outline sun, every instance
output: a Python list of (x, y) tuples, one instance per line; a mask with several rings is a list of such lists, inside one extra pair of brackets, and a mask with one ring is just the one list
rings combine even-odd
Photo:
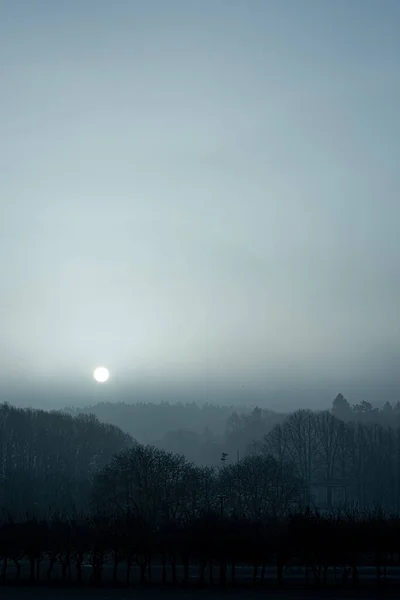
[(110, 375), (109, 370), (105, 367), (100, 366), (96, 368), (95, 368), (93, 372), (93, 377), (97, 383), (104, 383), (108, 380)]

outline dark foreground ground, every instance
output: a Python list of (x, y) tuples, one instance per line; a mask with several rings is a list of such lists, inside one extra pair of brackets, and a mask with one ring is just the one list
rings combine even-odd
[[(305, 584), (306, 576), (305, 568), (300, 566), (286, 566), (283, 575), (285, 583), (299, 587)], [(250, 585), (253, 581), (253, 567), (245, 565), (236, 565), (236, 582), (240, 585)], [(360, 584), (374, 584), (377, 580), (377, 569), (372, 566), (359, 566), (358, 571)], [(399, 589), (399, 600), (400, 598), (400, 566), (387, 566), (386, 575), (387, 582), (397, 585)], [(327, 572), (327, 584), (339, 584), (343, 577), (344, 571), (340, 566), (334, 570), (331, 566)], [(102, 583), (107, 586), (113, 583), (113, 564), (105, 563), (102, 570)], [(20, 584), (29, 583), (30, 573), (30, 566), (28, 560), (21, 560)], [(162, 566), (154, 563), (151, 568), (151, 583), (160, 584), (162, 580)], [(276, 567), (267, 566), (263, 577), (266, 584), (276, 584)], [(193, 585), (199, 582), (199, 566), (191, 565), (189, 569), (189, 582)], [(133, 565), (130, 570), (130, 581), (132, 585), (139, 584), (140, 578), (140, 571), (138, 565)], [(47, 572), (49, 564), (45, 560), (40, 563), (40, 573), (39, 577), (40, 583), (47, 584)], [(82, 568), (84, 585), (89, 584), (92, 573), (92, 565), (85, 563)], [(7, 583), (13, 583), (16, 575), (16, 569), (14, 563), (9, 563), (7, 569)], [(51, 576), (52, 582), (60, 581), (62, 575), (61, 566), (57, 563), (53, 568)], [(126, 581), (126, 567), (120, 563), (117, 574), (118, 581), (122, 584)], [(182, 565), (178, 564), (176, 568), (177, 581), (183, 581), (184, 571)], [(219, 566), (214, 566), (212, 574), (214, 585), (218, 585), (219, 575)], [(172, 574), (170, 566), (167, 566), (167, 582), (172, 583)], [(77, 580), (75, 567), (71, 564), (71, 572), (72, 582)], [(210, 573), (207, 566), (205, 573), (205, 580), (209, 583)], [(231, 570), (228, 566), (227, 574), (228, 584), (231, 580)], [(259, 584), (262, 570), (258, 569), (256, 580)], [(310, 569), (308, 569), (310, 582), (313, 577)], [(381, 572), (381, 581), (385, 580), (382, 567)], [(347, 584), (351, 584), (351, 573)], [(34, 576), (37, 580), (37, 571)]]
[(190, 591), (174, 589), (164, 590), (140, 590), (134, 589), (126, 590), (118, 589), (102, 590), (90, 589), (84, 590), (68, 589), (35, 588), (27, 587), (0, 587), (0, 598), (12, 600), (149, 600), (206, 600), (300, 600), (334, 600), (338, 599), (345, 600), (377, 600), (383, 597), (388, 600), (398, 600), (399, 594), (383, 594), (377, 590), (353, 592), (347, 591), (317, 591), (311, 590), (293, 591), (275, 591), (259, 590), (253, 591), (248, 589), (234, 590), (194, 590)]
[[(342, 579), (343, 569), (329, 569), (327, 575), (327, 589), (315, 589), (310, 573), (309, 584), (306, 588), (305, 568), (301, 567), (286, 568), (284, 575), (285, 589), (277, 588), (275, 568), (267, 567), (263, 584), (258, 574), (256, 585), (253, 581), (253, 568), (246, 566), (238, 566), (236, 574), (236, 588), (230, 583), (228, 573), (228, 585), (222, 589), (218, 582), (219, 569), (215, 568), (213, 586), (203, 588), (199, 588), (198, 568), (194, 566), (190, 568), (188, 587), (161, 584), (161, 565), (152, 565), (152, 583), (140, 585), (139, 568), (133, 567), (131, 571), (131, 588), (123, 585), (125, 569), (121, 566), (118, 573), (119, 587), (113, 585), (113, 567), (109, 564), (104, 564), (102, 585), (94, 588), (90, 583), (91, 565), (84, 566), (83, 588), (74, 584), (74, 573), (72, 583), (62, 584), (59, 565), (54, 569), (52, 581), (48, 582), (46, 576), (46, 561), (42, 565), (39, 581), (29, 584), (29, 564), (25, 561), (21, 561), (21, 576), (19, 582), (15, 582), (15, 568), (11, 564), (7, 571), (7, 583), (0, 586), (0, 599), (21, 600), (171, 600), (215, 600), (219, 599), (236, 600), (333, 600), (337, 599), (352, 600), (369, 600), (383, 598), (390, 600), (400, 599), (400, 567), (387, 567), (385, 580), (383, 575), (378, 585), (376, 567), (359, 567), (359, 589), (353, 589), (351, 577), (343, 588)], [(182, 566), (177, 567), (178, 580), (182, 581), (183, 571)], [(168, 573), (168, 581), (172, 582), (171, 573)]]

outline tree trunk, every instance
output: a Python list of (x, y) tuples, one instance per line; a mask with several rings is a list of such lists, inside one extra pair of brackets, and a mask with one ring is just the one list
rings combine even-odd
[(30, 580), (32, 583), (35, 579), (35, 560), (34, 558), (30, 558), (29, 560), (30, 564)]
[(119, 560), (116, 555), (114, 558), (113, 573), (113, 582), (115, 585), (118, 581), (118, 570)]
[(314, 580), (319, 586), (320, 580), (320, 567), (318, 568), (313, 564), (311, 568), (313, 573)]
[(257, 580), (258, 570), (258, 565), (256, 564), (254, 564), (253, 569), (253, 584), (255, 584)]
[(227, 566), (225, 562), (221, 560), (220, 565), (220, 582), (222, 585), (226, 585), (227, 579), (226, 574)]
[(101, 555), (97, 553), (94, 557), (92, 564), (92, 575), (91, 579), (94, 584), (101, 583), (102, 573), (103, 559)]
[(142, 584), (146, 582), (146, 573), (147, 563), (148, 562), (144, 561), (140, 564), (140, 581)]
[(284, 584), (284, 580), (283, 575), (284, 565), (283, 561), (279, 560), (277, 562), (277, 581), (279, 586), (283, 586)]
[(381, 575), (381, 565), (379, 559), (376, 566), (376, 572), (378, 584), (380, 583)]
[(130, 586), (131, 563), (132, 564), (131, 558), (129, 555), (127, 559), (126, 579), (126, 583), (127, 587), (129, 584)]
[(174, 585), (178, 584), (177, 583), (177, 579), (176, 562), (176, 556), (174, 551), (171, 558), (172, 574), (172, 580)]
[(7, 574), (8, 558), (6, 555), (4, 558), (2, 569), (2, 580), (4, 584), (6, 582)]
[(326, 588), (327, 582), (327, 577), (328, 569), (328, 565), (324, 565), (323, 572), (323, 584)]
[(77, 573), (77, 580), (80, 584), (82, 581), (82, 564), (83, 560), (79, 559), (78, 558), (75, 562), (75, 565)]
[(49, 565), (47, 571), (47, 580), (50, 581), (55, 562), (55, 556), (52, 556), (49, 562)]
[(262, 566), (261, 575), (261, 581), (264, 582), (265, 578), (266, 565), (263, 562)]
[(200, 563), (200, 582), (201, 586), (203, 586), (205, 581), (205, 574), (206, 562), (203, 558)]
[(358, 585), (359, 581), (358, 569), (356, 564), (353, 564), (352, 567), (352, 575), (353, 583), (356, 587)]
[(185, 585), (187, 585), (189, 580), (189, 560), (188, 556), (185, 556), (183, 559), (184, 573), (184, 579), (183, 581)]
[(331, 486), (328, 486), (327, 489), (327, 502), (328, 510), (330, 510), (332, 509), (333, 501), (333, 490)]
[[(68, 566), (66, 561), (64, 560), (63, 560), (61, 565), (62, 567), (62, 574), (61, 576), (63, 581), (65, 581), (67, 577), (67, 568)], [(94, 572), (92, 568), (92, 573)]]

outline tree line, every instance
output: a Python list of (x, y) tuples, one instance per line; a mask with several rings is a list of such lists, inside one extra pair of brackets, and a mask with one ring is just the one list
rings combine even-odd
[[(156, 565), (161, 565), (161, 581), (187, 581), (194, 568), (199, 582), (214, 580), (216, 567), (221, 582), (234, 580), (240, 564), (251, 565), (255, 580), (265, 577), (265, 569), (272, 565), (276, 570), (276, 580), (282, 584), (285, 566), (294, 563), (307, 566), (312, 580), (321, 584), (329, 580), (329, 567), (342, 567), (356, 582), (358, 566), (367, 562), (383, 569), (387, 564), (398, 565), (400, 560), (395, 533), (399, 532), (400, 498), (400, 429), (368, 421), (343, 421), (331, 411), (298, 410), (274, 425), (265, 436), (260, 426), (258, 436), (234, 462), (227, 463), (226, 452), (221, 452), (218, 466), (199, 466), (180, 454), (141, 444), (115, 426), (102, 423), (93, 415), (76, 415), (15, 408), (3, 403), (0, 407), (0, 506), (3, 515), (0, 530), (0, 556), (3, 566), (3, 581), (20, 577), (25, 563), (29, 565), (29, 579), (53, 578), (85, 580), (85, 564), (90, 566), (90, 581), (99, 583), (112, 564), (112, 580), (129, 582), (133, 576), (143, 581), (153, 578)], [(263, 421), (258, 408), (245, 418), (250, 423)], [(323, 503), (317, 494), (322, 490), (326, 495)]]
[(111, 423), (125, 430), (140, 443), (153, 445), (167, 451), (184, 454), (188, 459), (199, 465), (217, 465), (222, 452), (227, 452), (227, 462), (236, 461), (238, 451), (240, 456), (244, 454), (247, 446), (254, 439), (259, 439), (277, 423), (282, 421), (285, 415), (266, 409), (214, 405), (209, 403), (201, 405), (194, 402), (172, 404), (168, 402), (150, 403), (102, 402), (80, 410), (71, 408), (66, 409), (69, 414), (93, 414), (101, 421)]
[[(196, 514), (162, 515), (154, 522), (138, 512), (129, 510), (110, 514), (104, 511), (72, 516), (55, 513), (40, 517), (7, 518), (0, 526), (1, 583), (6, 584), (14, 582), (35, 583), (53, 582), (102, 585), (155, 582), (165, 584), (233, 585), (247, 583), (284, 586), (291, 585), (289, 574), (293, 568), (300, 572), (294, 585), (333, 586), (358, 586), (363, 578), (363, 567), (374, 567), (377, 584), (388, 584), (388, 567), (400, 567), (400, 517), (379, 511), (362, 513), (355, 511), (324, 515), (308, 510), (279, 517), (253, 519), (245, 516), (223, 514), (216, 509)], [(251, 574), (243, 580), (243, 567)]]
[[(81, 410), (68, 408), (70, 414), (94, 414), (100, 421), (111, 423), (127, 432), (140, 443), (153, 445), (167, 451), (184, 454), (189, 460), (199, 465), (218, 465), (222, 451), (227, 454), (226, 464), (232, 463), (247, 453), (249, 446), (270, 432), (276, 424), (282, 424), (289, 414), (258, 407), (240, 407), (212, 405), (208, 403), (201, 405), (194, 402), (180, 403), (151, 403), (101, 402)], [(400, 402), (393, 405), (387, 402), (380, 407), (373, 407), (370, 403), (363, 401), (353, 405), (340, 393), (335, 399), (331, 407), (332, 414), (341, 420), (380, 424), (384, 426), (400, 426)]]
[[(264, 435), (264, 416), (259, 408), (244, 416), (232, 415), (230, 425), (232, 435), (241, 429), (244, 422), (254, 434), (252, 441), (242, 445), (240, 455), (234, 451), (236, 445), (215, 447), (214, 465), (204, 468), (178, 453), (158, 449), (158, 462), (180, 458), (171, 471), (177, 473), (177, 464), (184, 464), (187, 472), (207, 475), (209, 488), (215, 485), (216, 476), (222, 486), (230, 491), (226, 494), (225, 507), (248, 513), (251, 505), (254, 515), (265, 500), (265, 476), (270, 481), (278, 477), (287, 478), (291, 474), (289, 489), (295, 481), (296, 490), (301, 488), (300, 505), (328, 509), (335, 505), (357, 506), (363, 508), (377, 506), (393, 511), (400, 511), (400, 427), (382, 425), (368, 419), (345, 421), (335, 416), (335, 403), (332, 411), (298, 410), (277, 423)], [(52, 508), (70, 511), (88, 510), (96, 477), (102, 468), (110, 470), (116, 455), (134, 446), (145, 448), (116, 426), (100, 422), (94, 415), (80, 414), (73, 416), (58, 412), (48, 412), (30, 409), (18, 409), (4, 403), (0, 408), (0, 507), (15, 513)], [(141, 472), (140, 462), (130, 470)], [(246, 493), (251, 489), (252, 497), (246, 500)]]
[(101, 422), (93, 415), (78, 415), (74, 417), (58, 412), (16, 408), (5, 403), (0, 406), (0, 509), (10, 511), (14, 514), (52, 509), (74, 511), (88, 510), (93, 475), (102, 467), (110, 461), (112, 456), (135, 443), (131, 437), (115, 426)]
[(315, 493), (324, 491), (325, 497), (323, 503), (329, 510), (334, 504), (342, 506), (356, 506), (364, 509), (373, 506), (396, 512), (400, 512), (400, 426), (385, 426), (369, 421), (344, 421), (336, 417), (330, 411), (314, 412), (307, 410), (300, 410), (287, 417), (283, 423), (275, 426), (261, 441), (254, 444), (253, 453), (273, 456), (279, 464), (292, 463), (304, 484), (304, 503), (311, 505), (315, 500)]

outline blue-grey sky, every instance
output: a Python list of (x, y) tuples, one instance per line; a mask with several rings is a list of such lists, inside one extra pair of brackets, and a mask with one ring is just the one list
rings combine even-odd
[(119, 379), (173, 386), (177, 380), (202, 384), (212, 381), (226, 384), (282, 387), (290, 381), (344, 384), (398, 382), (400, 315), (400, 117), (400, 4), (399, 0), (87, 0), (0, 0), (0, 352), (2, 381), (65, 381), (89, 377), (93, 366), (104, 363)]

